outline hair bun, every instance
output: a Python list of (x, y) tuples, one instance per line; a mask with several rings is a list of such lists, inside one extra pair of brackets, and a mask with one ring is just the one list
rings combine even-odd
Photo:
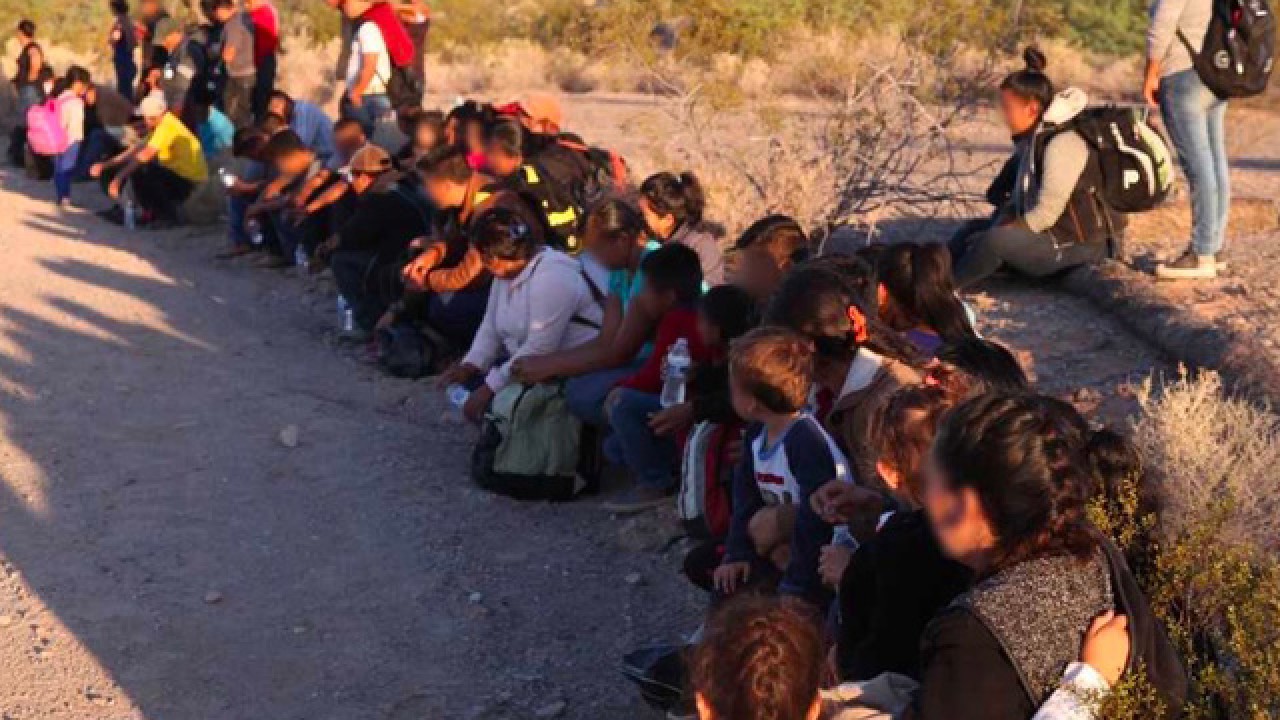
[(1037, 46), (1027, 46), (1023, 53), (1023, 58), (1026, 65), (1026, 69), (1038, 73), (1044, 73), (1047, 67), (1047, 57)]

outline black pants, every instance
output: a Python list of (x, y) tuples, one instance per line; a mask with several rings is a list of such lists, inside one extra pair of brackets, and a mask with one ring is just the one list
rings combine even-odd
[(1005, 267), (1034, 278), (1043, 278), (1074, 267), (1100, 262), (1107, 256), (1107, 244), (1097, 243), (1059, 245), (1047, 234), (1033, 232), (1021, 225), (994, 226), (991, 219), (968, 222), (948, 244), (953, 256), (956, 286), (962, 289), (973, 285), (989, 277)]
[(277, 73), (278, 61), (277, 55), (273, 54), (263, 60), (257, 67), (255, 82), (252, 99), (254, 117), (259, 121), (265, 118), (271, 94), (274, 90)]
[(361, 329), (371, 333), (380, 317), (402, 296), (403, 288), (400, 276), (401, 266), (398, 262), (388, 262), (378, 257), (375, 253), (360, 251), (340, 251), (334, 253), (330, 259), (330, 265), (339, 291), (351, 306), (355, 320)]
[(426, 89), (426, 63), (427, 41), (430, 25), (430, 20), (420, 23), (406, 23), (405, 26), (414, 46), (414, 58), (410, 70), (418, 79), (422, 88)]
[[(140, 208), (159, 218), (172, 221), (180, 220), (179, 210), (195, 189), (195, 183), (154, 162), (139, 166), (128, 179), (135, 200)], [(110, 168), (103, 173), (100, 179), (104, 191), (119, 173), (121, 168)]]
[[(723, 562), (725, 547), (725, 540), (707, 540), (693, 547), (686, 555), (683, 565), (683, 572), (692, 584), (710, 593), (712, 607), (716, 607), (729, 598), (715, 589), (713, 576), (715, 571)], [(782, 575), (772, 563), (767, 560), (756, 558), (751, 562), (751, 570), (745, 587), (739, 589), (738, 592), (774, 593)]]

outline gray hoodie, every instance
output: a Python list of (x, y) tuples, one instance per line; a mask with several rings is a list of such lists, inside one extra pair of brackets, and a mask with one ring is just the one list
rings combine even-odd
[(1059, 222), (1067, 208), (1089, 161), (1090, 149), (1082, 136), (1075, 132), (1059, 132), (1048, 141), (1042, 159), (1037, 159), (1033, 147), (1042, 132), (1049, 128), (1071, 121), (1087, 107), (1088, 98), (1085, 92), (1076, 88), (1068, 88), (1057, 95), (1044, 114), (1042, 125), (1026, 140), (1027, 146), (1022, 149), (1018, 180), (1012, 195), (1012, 203), (1018, 215), (1023, 218), (1029, 229), (1037, 233), (1047, 233)]
[(1192, 58), (1179, 36), (1179, 31), (1198, 53), (1202, 47), (1213, 13), (1213, 0), (1153, 0), (1150, 9), (1150, 22), (1147, 34), (1147, 59), (1161, 62), (1161, 76), (1165, 77), (1193, 68)]

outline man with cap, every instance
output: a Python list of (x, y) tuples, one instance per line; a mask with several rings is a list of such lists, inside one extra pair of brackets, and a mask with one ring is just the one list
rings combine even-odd
[(351, 305), (359, 329), (370, 334), (389, 308), (400, 301), (403, 291), (400, 274), (413, 240), (427, 234), (431, 224), (432, 210), (421, 195), (406, 177), (395, 171), (390, 153), (375, 145), (368, 145), (355, 153), (348, 168), (351, 192), (357, 197), (354, 213), (338, 232), (319, 247), (313, 268), (321, 267), (327, 258), (340, 292)]
[[(138, 207), (142, 222), (159, 227), (173, 226), (180, 221), (180, 208), (198, 186), (208, 181), (208, 170), (198, 138), (167, 108), (163, 96), (153, 93), (142, 101), (138, 109), (149, 132), (145, 141), (130, 148), (113, 158), (90, 166), (90, 175), (101, 180), (108, 195), (114, 200), (120, 201), (127, 184)], [(110, 221), (123, 223), (124, 211), (117, 206), (103, 214)]]

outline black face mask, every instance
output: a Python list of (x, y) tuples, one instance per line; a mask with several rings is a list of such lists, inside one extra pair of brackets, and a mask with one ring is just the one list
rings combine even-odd
[(813, 338), (814, 348), (818, 356), (829, 359), (847, 360), (852, 356), (855, 343), (852, 337), (847, 334), (841, 337), (822, 336)]

